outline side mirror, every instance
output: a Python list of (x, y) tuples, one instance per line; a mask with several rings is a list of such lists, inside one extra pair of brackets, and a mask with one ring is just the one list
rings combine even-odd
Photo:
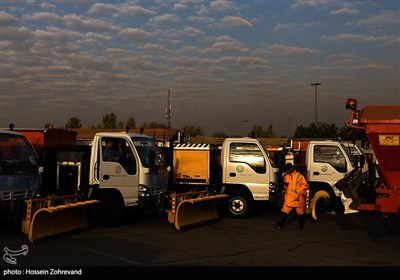
[(360, 155), (360, 161), (359, 159), (360, 164), (360, 168), (362, 168), (365, 164), (365, 155)]
[(368, 150), (369, 148), (369, 143), (367, 139), (362, 139), (361, 142), (361, 147), (364, 149)]
[(365, 156), (363, 155), (356, 155), (352, 157), (353, 165), (356, 169), (362, 169), (364, 167), (365, 163)]

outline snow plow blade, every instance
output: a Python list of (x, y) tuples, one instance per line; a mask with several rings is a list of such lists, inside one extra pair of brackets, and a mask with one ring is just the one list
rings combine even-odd
[(34, 212), (32, 219), (28, 218), (22, 223), (22, 231), (28, 235), (29, 241), (33, 243), (35, 240), (83, 228), (89, 226), (88, 215), (88, 209), (99, 202), (98, 200), (90, 200), (88, 201), (79, 202), (57, 205), (58, 206), (41, 207)]
[(201, 191), (199, 192), (192, 192), (172, 195), (172, 206), (168, 213), (168, 219), (170, 223), (174, 223), (176, 229), (181, 230), (185, 226), (196, 224), (207, 221), (215, 220), (219, 217), (217, 205), (220, 200), (228, 197), (228, 195), (223, 194), (213, 195), (209, 195), (208, 191)]
[(316, 211), (316, 204), (318, 199), (322, 197), (330, 198), (330, 194), (326, 191), (322, 190), (318, 190), (314, 195), (311, 201), (311, 214), (313, 219), (316, 220), (317, 220)]

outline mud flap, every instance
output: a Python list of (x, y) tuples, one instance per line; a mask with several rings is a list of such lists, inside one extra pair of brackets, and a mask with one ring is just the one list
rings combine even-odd
[(79, 202), (63, 205), (53, 206), (41, 208), (36, 210), (30, 223), (24, 221), (22, 227), (22, 232), (27, 233), (31, 243), (38, 239), (55, 235), (86, 227), (89, 225), (88, 220), (88, 208), (100, 202), (97, 200), (88, 200), (90, 201)]
[[(168, 213), (168, 219), (170, 223), (174, 223), (176, 229), (181, 230), (183, 226), (186, 226), (196, 224), (207, 221), (215, 220), (219, 217), (218, 212), (218, 208), (217, 206), (220, 199), (228, 198), (228, 195), (223, 194), (213, 195), (209, 195), (203, 192), (197, 193), (190, 193), (190, 195), (187, 193), (179, 195), (180, 194), (174, 194), (172, 197), (172, 209)], [(194, 198), (188, 198), (189, 195), (199, 196)], [(177, 206), (174, 204), (177, 203)]]
[(322, 197), (329, 198), (330, 198), (330, 194), (326, 191), (322, 190), (318, 190), (314, 195), (311, 201), (311, 214), (313, 219), (316, 220), (317, 220), (316, 211), (316, 204), (318, 199)]

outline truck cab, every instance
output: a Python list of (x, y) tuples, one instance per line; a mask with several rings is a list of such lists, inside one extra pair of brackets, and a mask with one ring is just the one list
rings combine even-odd
[(272, 201), (277, 200), (279, 196), (278, 179), (278, 174), (279, 170), (270, 158), (258, 140), (252, 138), (244, 137), (242, 138), (226, 138), (223, 143), (221, 154), (222, 178), (222, 192), (229, 195), (228, 204), (229, 214), (234, 217), (245, 218), (250, 216), (253, 210), (255, 201)]
[(4, 130), (0, 130), (0, 208), (1, 216), (18, 216), (17, 212), (22, 206), (25, 199), (32, 198), (39, 194), (41, 185), (41, 169), (39, 165), (38, 157), (33, 147), (26, 137), (19, 132)]
[(330, 194), (330, 198), (326, 197), (319, 199), (316, 205), (318, 210), (327, 210), (333, 208), (336, 206), (333, 198), (340, 197), (345, 208), (345, 213), (350, 210), (348, 205), (352, 203), (351, 199), (346, 199), (341, 191), (335, 187), (335, 184), (355, 168), (354, 164), (359, 161), (353, 160), (352, 156), (341, 142), (325, 140), (327, 141), (310, 141), (306, 151), (306, 163), (307, 169), (306, 174), (306, 178), (310, 185), (311, 197), (319, 190), (323, 190)]
[[(119, 132), (102, 132), (96, 134), (92, 142), (90, 165), (89, 184), (93, 190), (88, 192), (90, 197), (94, 191), (95, 197), (101, 201), (101, 222), (106, 222), (112, 224), (119, 224), (122, 220), (125, 207), (152, 207), (166, 190), (168, 183), (168, 169), (166, 165), (161, 152), (151, 137), (142, 134)], [(112, 149), (120, 155), (112, 160), (104, 157), (104, 152), (108, 141), (113, 142)]]

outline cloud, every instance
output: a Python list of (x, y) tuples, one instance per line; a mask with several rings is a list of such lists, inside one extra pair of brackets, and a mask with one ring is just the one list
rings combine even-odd
[(120, 29), (109, 21), (102, 20), (98, 19), (85, 19), (75, 14), (71, 14), (63, 16), (65, 23), (69, 28), (78, 30), (83, 31), (95, 30), (112, 31), (116, 31)]
[(94, 3), (90, 8), (87, 13), (89, 14), (96, 15), (112, 15), (118, 12), (118, 10), (116, 6), (112, 4), (98, 3)]
[(38, 20), (44, 21), (47, 23), (61, 23), (63, 22), (63, 18), (59, 16), (59, 15), (55, 13), (43, 12), (39, 12), (31, 15), (25, 15), (21, 18), (23, 18), (23, 20), (32, 21), (40, 21)]
[(17, 20), (15, 16), (12, 15), (2, 11), (0, 13), (0, 23), (3, 28), (5, 26), (3, 25), (8, 25), (14, 23), (16, 23)]
[(51, 10), (56, 8), (56, 6), (47, 2), (42, 2), (40, 5), (41, 8), (47, 10)]
[(143, 48), (149, 50), (156, 52), (160, 52), (159, 53), (167, 51), (165, 50), (167, 49), (163, 46), (158, 44), (148, 43), (144, 45)]
[(229, 53), (238, 51), (239, 52), (247, 52), (249, 48), (246, 48), (244, 44), (243, 44), (239, 41), (232, 38), (228, 36), (221, 36), (215, 39), (215, 41), (210, 48), (207, 48), (200, 51), (200, 53), (204, 54), (223, 53)]
[(150, 22), (153, 22), (157, 24), (162, 24), (175, 23), (179, 23), (180, 21), (179, 17), (177, 15), (171, 14), (163, 14), (165, 15), (155, 16), (152, 20), (151, 18)]
[(342, 33), (344, 34), (339, 34), (332, 36), (323, 36), (324, 39), (328, 41), (344, 41), (365, 42), (382, 42), (386, 44), (393, 44), (399, 42), (399, 36), (392, 35), (388, 36), (388, 35), (377, 36), (362, 34), (356, 34)]
[(235, 5), (230, 1), (220, 0), (215, 0), (210, 3), (210, 8), (213, 10), (223, 13), (230, 12), (228, 11), (233, 10), (235, 9)]
[(31, 35), (32, 33), (28, 28), (24, 27), (6, 26), (2, 26), (1, 29), (1, 40), (24, 40), (28, 39)]
[(250, 23), (250, 22), (240, 17), (230, 16), (225, 16), (222, 21), (226, 24), (232, 27), (236, 27), (250, 29), (254, 26)]
[(302, 8), (312, 8), (323, 7), (327, 5), (330, 5), (335, 3), (335, 1), (329, 0), (297, 0), (295, 4), (291, 5), (291, 8), (295, 9)]
[(282, 55), (313, 55), (318, 54), (321, 52), (316, 50), (308, 48), (295, 47), (286, 45), (278, 44), (272, 44), (267, 47), (266, 50), (270, 53)]
[(119, 5), (118, 8), (121, 14), (127, 17), (135, 17), (139, 16), (146, 15), (152, 16), (157, 14), (157, 12), (152, 10), (141, 7), (142, 6), (133, 5), (130, 3), (126, 3)]
[(272, 31), (275, 32), (277, 32), (285, 30), (292, 29), (294, 26), (294, 24), (291, 24), (287, 23), (285, 24), (279, 24), (273, 27)]
[(346, 8), (337, 9), (339, 10), (334, 10), (329, 13), (331, 15), (355, 15), (359, 13), (360, 12), (356, 9), (352, 9), (345, 7)]
[(118, 36), (130, 39), (135, 41), (142, 42), (150, 40), (152, 38), (152, 34), (139, 28), (125, 28), (118, 33)]
[(393, 67), (388, 65), (380, 64), (376, 64), (368, 63), (370, 64), (365, 64), (351, 67), (349, 68), (350, 70), (365, 71), (373, 70), (374, 71), (389, 70), (393, 70)]
[(205, 34), (204, 32), (196, 28), (189, 26), (187, 26), (183, 28), (184, 31), (191, 36), (204, 36)]
[(384, 25), (388, 24), (399, 25), (400, 23), (400, 19), (399, 14), (394, 11), (390, 11), (386, 10), (387, 11), (381, 11), (378, 15), (370, 17), (371, 18), (358, 20), (356, 23), (359, 26), (363, 26), (380, 25)]

